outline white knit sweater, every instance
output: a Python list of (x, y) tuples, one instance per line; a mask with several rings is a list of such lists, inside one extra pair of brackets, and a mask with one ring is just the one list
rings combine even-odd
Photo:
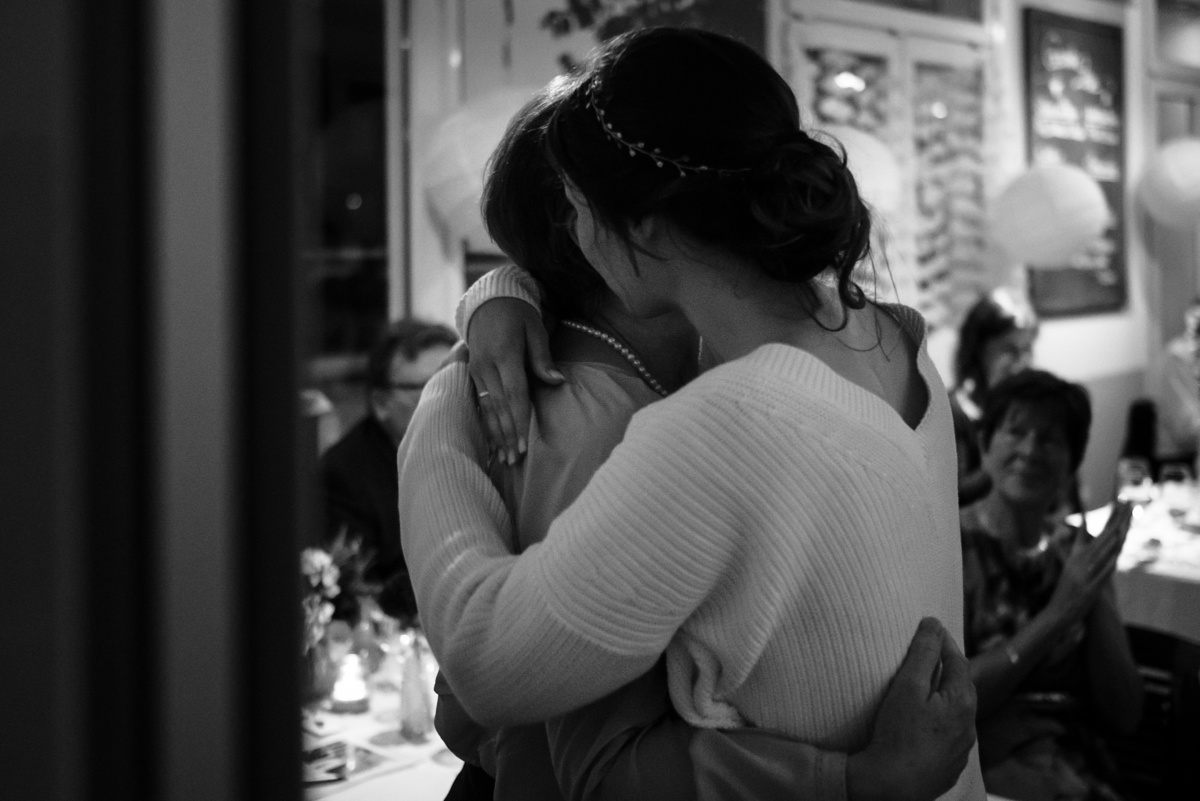
[[(696, 725), (724, 725), (740, 719), (834, 750), (854, 752), (866, 744), (877, 707), (921, 617), (936, 615), (962, 644), (962, 594), (954, 443), (945, 391), (922, 346), (919, 364), (930, 404), (915, 432), (881, 399), (842, 378), (814, 356), (777, 343), (706, 373), (673, 396), (635, 414), (624, 441), (574, 504), (555, 521), (545, 542), (514, 558), (505, 549), (512, 534), (495, 535), (494, 524), (457, 507), (454, 471), (424, 469), (445, 456), (438, 431), (457, 424), (451, 419), (422, 419), (424, 402), (401, 448), (401, 531), (426, 630), (451, 685), (473, 717), (487, 724), (542, 720), (604, 695), (645, 672), (665, 649), (671, 663), (673, 703)], [(977, 761), (973, 760), (949, 798), (982, 798)], [(440, 373), (426, 393), (464, 392), (465, 370)], [(897, 309), (906, 327), (921, 337), (924, 323), (914, 311)]]

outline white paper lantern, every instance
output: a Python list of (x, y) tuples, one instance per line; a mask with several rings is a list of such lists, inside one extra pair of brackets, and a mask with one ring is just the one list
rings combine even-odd
[(467, 239), (478, 245), (489, 242), (483, 223), (480, 209), (486, 164), (513, 116), (538, 89), (531, 87), (505, 87), (464, 105), (439, 124), (431, 138), (431, 145), (423, 164), (422, 181), (427, 198), (437, 217), (455, 239)]
[(828, 125), (822, 131), (840, 142), (845, 150), (848, 165), (855, 178), (861, 196), (871, 206), (885, 216), (900, 210), (902, 198), (902, 173), (899, 163), (891, 149), (875, 136), (853, 127), (842, 125)]
[(1032, 266), (1058, 266), (1068, 262), (1100, 237), (1108, 224), (1110, 215), (1104, 195), (1096, 181), (1081, 168), (1066, 163), (1032, 167), (1008, 185), (992, 205), (992, 236), (1013, 258)]
[(1168, 227), (1182, 229), (1195, 226), (1200, 220), (1200, 138), (1182, 138), (1167, 143), (1155, 154), (1142, 178), (1139, 187), (1139, 196), (1146, 209), (1156, 222)]

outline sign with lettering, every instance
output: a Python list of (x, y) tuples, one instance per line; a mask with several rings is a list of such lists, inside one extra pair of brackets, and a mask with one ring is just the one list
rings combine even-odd
[(1031, 164), (1071, 163), (1083, 169), (1099, 184), (1109, 207), (1110, 220), (1101, 238), (1061, 266), (1029, 268), (1029, 292), (1037, 313), (1049, 317), (1099, 313), (1123, 309), (1127, 298), (1124, 219), (1123, 29), (1029, 8), (1025, 9), (1025, 73), (1028, 156)]

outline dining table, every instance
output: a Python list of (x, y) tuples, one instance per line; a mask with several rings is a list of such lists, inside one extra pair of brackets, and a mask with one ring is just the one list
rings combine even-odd
[[(434, 730), (420, 743), (406, 742), (396, 726), (398, 698), (382, 693), (372, 697), (371, 711), (353, 715), (336, 715), (326, 711), (305, 722), (305, 746), (310, 749), (317, 743), (343, 743), (355, 749), (359, 760), (370, 761), (370, 765), (358, 766), (348, 777), (307, 783), (305, 801), (443, 801), (463, 763), (446, 749)], [(1000, 796), (988, 794), (987, 801), (1011, 801)]]
[[(444, 745), (433, 725), (434, 691), (437, 664), (423, 637), (409, 632), (391, 636), (383, 645), (383, 658), (370, 675), (355, 683), (366, 697), (357, 696), (348, 705), (339, 697), (340, 685), (335, 684), (331, 699), (302, 708), (301, 721), (303, 755), (302, 764), (306, 801), (442, 801), (464, 763)], [(419, 641), (420, 658), (413, 664), (413, 641)]]
[[(1154, 485), (1135, 504), (1132, 521), (1113, 576), (1119, 615), (1125, 624), (1155, 631), (1194, 644), (1200, 644), (1200, 487), (1191, 481), (1176, 484)], [(1095, 536), (1101, 532), (1113, 506), (1108, 504), (1088, 512), (1085, 517), (1088, 531)]]
[(306, 764), (306, 801), (325, 799), (329, 801), (443, 801), (463, 763), (448, 750), (433, 730), (419, 742), (409, 741), (400, 734), (393, 706), (382, 704), (363, 714), (334, 716), (323, 712), (323, 724), (332, 730), (321, 738), (305, 733), (306, 752), (318, 747), (321, 742), (341, 752), (337, 757), (352, 749), (354, 763), (348, 775), (331, 774), (324, 780), (316, 771), (310, 772)]
[[(370, 679), (367, 707), (364, 711), (336, 712), (327, 705), (305, 710), (301, 720), (304, 734), (306, 801), (443, 801), (463, 762), (446, 748), (434, 729), (431, 716), (415, 731), (401, 726), (401, 695), (397, 671), (389, 682), (386, 669)], [(1149, 629), (1200, 646), (1200, 486), (1191, 481), (1180, 485), (1154, 485), (1135, 504), (1133, 519), (1113, 576), (1119, 613), (1126, 625)], [(1110, 503), (1075, 517), (1072, 523), (1084, 522), (1092, 536), (1101, 533), (1113, 507)], [(438, 666), (428, 651), (421, 670), (423, 690), (432, 710), (433, 682)], [(990, 801), (1005, 801), (997, 796), (989, 796)]]

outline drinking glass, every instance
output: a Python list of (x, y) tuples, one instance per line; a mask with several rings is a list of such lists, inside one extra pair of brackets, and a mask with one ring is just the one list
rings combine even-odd
[(1116, 472), (1117, 499), (1128, 501), (1136, 506), (1144, 506), (1153, 499), (1154, 489), (1149, 461), (1142, 457), (1122, 457), (1118, 460)]

